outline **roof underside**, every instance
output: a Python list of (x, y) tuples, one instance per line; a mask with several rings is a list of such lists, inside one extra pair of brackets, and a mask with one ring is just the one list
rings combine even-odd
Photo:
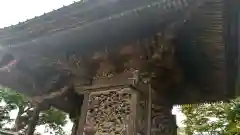
[[(5, 48), (7, 52), (12, 54), (17, 58), (23, 60), (27, 65), (33, 69), (36, 65), (43, 65), (41, 60), (38, 60), (39, 56), (54, 58), (61, 56), (59, 54), (75, 51), (79, 53), (89, 53), (85, 50), (89, 50), (103, 48), (107, 45), (112, 45), (131, 41), (151, 36), (158, 32), (163, 30), (167, 27), (171, 27), (178, 38), (178, 48), (180, 60), (184, 67), (193, 73), (187, 73), (190, 80), (192, 74), (198, 72), (203, 75), (201, 80), (209, 80), (208, 75), (210, 72), (215, 75), (211, 79), (216, 81), (208, 81), (216, 85), (212, 87), (222, 92), (232, 96), (235, 83), (236, 71), (237, 66), (235, 62), (237, 55), (236, 39), (234, 31), (229, 31), (230, 27), (232, 29), (236, 28), (235, 16), (230, 16), (237, 11), (234, 10), (237, 4), (233, 3), (235, 0), (168, 0), (97, 0), (99, 1), (90, 0), (85, 3), (79, 2), (44, 15), (38, 18), (33, 19), (18, 25), (0, 30), (0, 44)], [(12, 85), (15, 89), (19, 88), (31, 96), (36, 95), (37, 92), (29, 89), (23, 90), (24, 88), (29, 88), (27, 81), (32, 82), (29, 80), (24, 80), (25, 86)], [(217, 27), (204, 27), (209, 25), (205, 25), (206, 22), (217, 23)], [(0, 77), (0, 83), (5, 84), (10, 86), (6, 79)], [(207, 67), (203, 68), (204, 60), (211, 63)], [(216, 7), (217, 3), (225, 5), (223, 9)], [(201, 11), (200, 13), (209, 16), (201, 18), (197, 11)], [(211, 21), (200, 20), (204, 18)], [(216, 5), (212, 6), (211, 3), (215, 3)], [(190, 70), (194, 67), (197, 70)], [(216, 12), (211, 8), (216, 8)], [(214, 100), (219, 98), (215, 96)], [(207, 4), (208, 8), (204, 8)], [(231, 10), (227, 9), (231, 6)], [(216, 83), (220, 83), (217, 87)], [(219, 99), (223, 99), (221, 96)]]
[[(170, 1), (158, 0), (134, 0), (130, 2), (126, 0), (115, 0), (91, 1), (84, 3), (77, 3), (69, 7), (64, 8), (58, 11), (54, 11), (39, 18), (31, 20), (23, 24), (20, 24), (11, 28), (2, 29), (0, 43), (4, 46), (10, 46), (17, 49), (25, 49), (25, 47), (31, 50), (38, 50), (37, 52), (41, 53), (46, 52), (45, 48), (47, 47), (49, 51), (53, 51), (50, 49), (62, 48), (58, 46), (64, 46), (71, 49), (70, 45), (85, 46), (95, 45), (97, 43), (115, 42), (124, 41), (135, 38), (140, 38), (144, 36), (148, 36), (155, 32), (159, 31), (163, 27), (163, 23), (168, 23), (168, 21), (183, 19), (184, 15), (183, 14), (197, 3), (193, 0), (185, 0), (181, 1), (175, 0)], [(105, 34), (101, 34), (103, 30)]]

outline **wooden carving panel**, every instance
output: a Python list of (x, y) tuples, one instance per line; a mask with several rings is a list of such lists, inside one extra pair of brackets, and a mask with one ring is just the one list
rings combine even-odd
[(86, 124), (92, 124), (96, 132), (96, 135), (132, 135), (133, 133), (134, 127), (134, 123), (136, 103), (136, 96), (134, 92), (132, 92), (132, 90), (128, 88), (119, 88), (117, 89), (104, 91), (92, 92), (89, 95), (89, 96), (86, 119)]

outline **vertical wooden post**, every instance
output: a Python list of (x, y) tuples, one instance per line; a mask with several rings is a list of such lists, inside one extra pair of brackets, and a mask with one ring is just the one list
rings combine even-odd
[(84, 99), (83, 104), (81, 108), (81, 116), (78, 121), (79, 121), (78, 126), (77, 132), (76, 135), (83, 135), (85, 123), (88, 109), (89, 95), (89, 93), (85, 93), (84, 95)]
[(74, 118), (73, 124), (72, 131), (71, 135), (77, 135), (78, 126), (79, 122), (79, 118), (78, 116), (75, 120)]
[[(153, 112), (153, 117), (152, 115), (153, 120), (152, 131), (152, 135), (177, 135), (177, 128), (176, 124), (175, 117), (176, 116), (172, 115), (172, 108), (173, 106), (167, 102), (168, 100), (167, 96), (163, 94), (163, 95), (158, 98), (161, 98), (158, 103), (154, 103)], [(162, 98), (162, 102), (161, 100)]]
[(151, 84), (149, 84), (148, 93), (148, 110), (147, 125), (147, 135), (151, 135), (152, 123), (152, 93)]
[(37, 124), (39, 117), (40, 109), (40, 105), (37, 105), (34, 109), (32, 117), (29, 124), (28, 123), (28, 128), (26, 134), (27, 135), (33, 135), (35, 130), (35, 128)]

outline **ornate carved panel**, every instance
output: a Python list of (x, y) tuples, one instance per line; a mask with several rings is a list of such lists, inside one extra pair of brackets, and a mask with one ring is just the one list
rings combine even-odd
[[(85, 117), (84, 124), (85, 125), (92, 125), (92, 131), (97, 135), (133, 135), (135, 132), (136, 117), (137, 99), (137, 95), (136, 91), (129, 89), (131, 88), (124, 88), (122, 87), (116, 88), (117, 87), (107, 90), (94, 91), (89, 93), (87, 98), (88, 100), (86, 110), (86, 116), (82, 116), (82, 118)], [(85, 128), (84, 133), (80, 133), (80, 134), (84, 135), (83, 134), (87, 135), (89, 132), (89, 128)]]

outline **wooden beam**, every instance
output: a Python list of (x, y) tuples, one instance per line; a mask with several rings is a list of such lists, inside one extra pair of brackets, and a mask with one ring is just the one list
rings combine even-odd
[(66, 93), (67, 93), (67, 91), (69, 87), (66, 86), (62, 88), (58, 91), (52, 92), (48, 94), (37, 96), (32, 98), (33, 103), (41, 103), (45, 100), (49, 100), (63, 95)]

